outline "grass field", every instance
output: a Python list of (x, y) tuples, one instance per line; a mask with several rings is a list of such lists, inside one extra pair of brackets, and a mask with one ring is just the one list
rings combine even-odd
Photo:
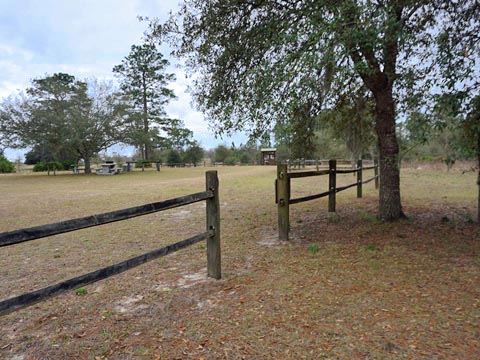
[[(205, 245), (199, 244), (114, 277), (85, 287), (85, 291), (68, 293), (0, 318), (0, 358), (13, 359), (407, 359), (478, 359), (480, 354), (480, 230), (476, 222), (476, 180), (474, 172), (414, 169), (402, 169), (402, 197), (407, 219), (394, 223), (381, 224), (376, 219), (378, 195), (372, 182), (364, 187), (364, 199), (357, 199), (355, 188), (337, 194), (337, 216), (328, 216), (326, 199), (291, 206), (291, 242), (278, 242), (273, 184), (276, 172), (274, 167), (218, 167), (220, 183), (223, 280), (206, 279)], [(0, 249), (1, 300), (103, 267), (204, 231), (205, 223), (204, 202), (107, 225), (51, 237)], [(0, 175), (0, 232), (115, 210), (201, 191), (205, 189), (205, 168), (166, 169), (160, 171), (137, 172), (116, 176), (30, 175)], [(292, 197), (327, 191), (327, 177), (292, 180)], [(355, 178), (345, 174), (338, 185), (350, 183)]]

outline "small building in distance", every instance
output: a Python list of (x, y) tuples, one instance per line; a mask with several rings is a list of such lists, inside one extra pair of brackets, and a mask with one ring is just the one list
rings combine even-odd
[(260, 149), (262, 156), (262, 165), (276, 165), (276, 148), (262, 148)]

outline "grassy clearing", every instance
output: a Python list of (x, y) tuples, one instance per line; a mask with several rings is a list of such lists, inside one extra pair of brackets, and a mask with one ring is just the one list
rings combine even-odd
[[(283, 244), (276, 240), (276, 214), (273, 189), (274, 167), (218, 167), (221, 189), (223, 281), (206, 279), (205, 247), (197, 245), (120, 275), (0, 318), (0, 358), (46, 359), (73, 358), (91, 359), (182, 358), (188, 359), (325, 358), (418, 359), (477, 358), (480, 351), (480, 230), (471, 220), (476, 217), (476, 180), (473, 173), (402, 169), (402, 196), (409, 219), (393, 224), (381, 224), (376, 220), (377, 194), (371, 183), (365, 187), (363, 199), (356, 199), (355, 188), (338, 194), (337, 215), (328, 216), (326, 199), (293, 206), (291, 211), (292, 241)], [(2, 299), (98, 268), (187, 237), (204, 229), (204, 205), (199, 203), (179, 209), (0, 249), (0, 276), (2, 280)], [(111, 177), (62, 175), (58, 176), (12, 175), (0, 176), (0, 232), (143, 204), (204, 190), (204, 168), (139, 172)], [(294, 180), (292, 186), (294, 198), (327, 190), (327, 177)], [(340, 184), (352, 181), (352, 175), (345, 175)]]

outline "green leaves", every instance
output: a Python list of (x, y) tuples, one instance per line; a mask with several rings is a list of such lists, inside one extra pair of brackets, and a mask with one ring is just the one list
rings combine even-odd
[(195, 82), (194, 94), (200, 107), (211, 119), (220, 133), (241, 128), (256, 134), (272, 128), (275, 122), (290, 122), (290, 112), (300, 97), (304, 101), (314, 101), (317, 109), (343, 94), (345, 86), (361, 78), (370, 90), (383, 91), (381, 86), (399, 84), (394, 95), (399, 104), (412, 99), (412, 93), (425, 95), (433, 85), (450, 84), (460, 77), (465, 80), (467, 76), (478, 84), (478, 67), (472, 66), (471, 60), (479, 53), (479, 26), (480, 10), (475, 1), (458, 2), (406, 2), (390, 1), (380, 2), (347, 1), (339, 2), (304, 0), (295, 2), (275, 1), (241, 2), (234, 0), (222, 0), (214, 2), (191, 0), (185, 2), (177, 14), (173, 14), (167, 23), (161, 24), (158, 20), (150, 19), (151, 40), (162, 39), (175, 46), (177, 55), (185, 59), (189, 68), (199, 76)]
[[(472, 93), (477, 95), (480, 87), (478, 62), (480, 45), (480, 8), (475, 0), (459, 1), (346, 1), (312, 0), (290, 1), (186, 0), (165, 25), (154, 19), (150, 24), (151, 38), (165, 39), (176, 47), (176, 54), (184, 58), (189, 69), (198, 76), (194, 82), (194, 95), (199, 107), (209, 118), (219, 134), (241, 129), (257, 136), (272, 130), (277, 125), (288, 134), (295, 126), (301, 133), (305, 129), (292, 123), (296, 120), (292, 113), (306, 104), (311, 104), (308, 118), (318, 116), (322, 110), (330, 109), (348, 92), (349, 85), (361, 82), (373, 95), (375, 107), (375, 126), (381, 159), (398, 159), (398, 144), (395, 132), (396, 119), (425, 111), (429, 95), (445, 87), (458, 90), (475, 89)], [(391, 166), (383, 171), (380, 195), (380, 211), (383, 219), (394, 219), (402, 215), (400, 198), (398, 166)], [(303, 135), (312, 132), (308, 129)]]

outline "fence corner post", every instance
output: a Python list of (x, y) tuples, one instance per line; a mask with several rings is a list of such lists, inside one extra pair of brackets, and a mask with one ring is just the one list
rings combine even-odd
[(290, 180), (288, 177), (288, 169), (287, 165), (278, 164), (277, 167), (277, 193), (276, 197), (278, 201), (277, 207), (278, 213), (279, 240), (288, 240), (289, 224), (289, 211), (290, 189)]
[(214, 197), (206, 200), (206, 225), (207, 231), (214, 231), (214, 235), (207, 239), (207, 270), (208, 276), (217, 279), (217, 280), (221, 278), (221, 255), (220, 232), (220, 216), (219, 193), (219, 184), (217, 171), (206, 171), (206, 191), (213, 191)]
[(357, 198), (362, 198), (362, 171), (363, 163), (362, 159), (361, 159), (357, 161)]
[(375, 189), (379, 189), (379, 162), (377, 158), (374, 159), (374, 163), (375, 169), (374, 167), (375, 184)]
[(331, 213), (335, 213), (336, 209), (336, 175), (337, 161), (335, 160), (329, 160), (329, 191), (328, 212)]

